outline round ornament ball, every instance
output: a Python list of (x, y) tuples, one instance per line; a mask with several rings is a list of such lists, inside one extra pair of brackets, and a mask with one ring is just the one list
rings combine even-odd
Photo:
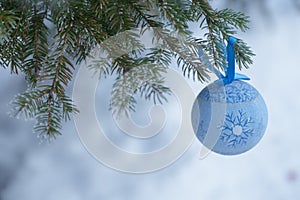
[(267, 126), (268, 118), (267, 108), (264, 100), (258, 91), (248, 83), (241, 80), (234, 80), (230, 83), (224, 83), (222, 79), (219, 79), (203, 89), (197, 97), (192, 110), (192, 124), (197, 137), (202, 144), (214, 152), (224, 155), (235, 155), (243, 153), (251, 149), (260, 141), (263, 136)]

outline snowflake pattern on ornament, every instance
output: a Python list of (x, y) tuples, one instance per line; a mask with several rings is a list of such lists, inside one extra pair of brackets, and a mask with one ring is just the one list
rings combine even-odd
[(244, 82), (240, 81), (235, 81), (230, 84), (225, 85), (219, 84), (220, 80), (214, 84), (212, 84), (207, 87), (203, 89), (201, 96), (202, 99), (209, 102), (227, 103), (234, 104), (253, 101), (257, 98), (258, 94), (257, 90), (250, 85)]
[(220, 140), (227, 143), (229, 147), (236, 147), (236, 145), (242, 145), (247, 143), (248, 138), (254, 134), (254, 129), (251, 128), (250, 124), (254, 123), (251, 117), (247, 117), (246, 113), (241, 110), (240, 109), (236, 115), (234, 115), (233, 111), (232, 113), (228, 113), (226, 114), (224, 123), (220, 127), (221, 133)]

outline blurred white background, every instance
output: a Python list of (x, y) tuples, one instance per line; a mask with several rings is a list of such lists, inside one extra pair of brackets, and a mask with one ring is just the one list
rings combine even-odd
[[(180, 200), (184, 199), (195, 200), (263, 200), (267, 199), (278, 200), (300, 200), (300, 135), (298, 127), (300, 120), (300, 97), (299, 90), (300, 58), (300, 10), (294, 0), (244, 1), (231, 0), (230, 4), (222, 2), (213, 2), (214, 7), (223, 8), (227, 6), (246, 12), (251, 18), (251, 29), (246, 33), (241, 33), (237, 36), (248, 43), (256, 54), (254, 65), (248, 70), (241, 72), (251, 77), (250, 83), (256, 87), (264, 97), (269, 109), (269, 122), (266, 134), (260, 143), (253, 149), (240, 156), (226, 157), (211, 153), (205, 160), (199, 160), (200, 145), (196, 140), (189, 150), (174, 164), (162, 170), (153, 173), (137, 175), (118, 172), (102, 165), (89, 155), (80, 142), (73, 123), (64, 124), (63, 134), (50, 144), (44, 143), (40, 144), (36, 134), (32, 132), (33, 122), (8, 117), (7, 113), (10, 109), (9, 103), (14, 95), (25, 90), (23, 77), (19, 77), (9, 74), (8, 70), (0, 69), (0, 196), (0, 200), (83, 200), (118, 200), (122, 199), (139, 200)], [(204, 86), (189, 81), (196, 94), (200, 92), (200, 88)]]

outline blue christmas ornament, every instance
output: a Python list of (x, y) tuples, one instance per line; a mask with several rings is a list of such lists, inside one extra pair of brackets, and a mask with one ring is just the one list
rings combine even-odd
[(235, 66), (234, 49), (233, 47), (237, 40), (236, 38), (230, 37), (228, 41), (227, 52), (228, 67), (225, 76), (218, 74), (219, 78), (218, 80), (210, 84), (202, 90), (195, 101), (192, 113), (193, 127), (197, 137), (202, 144), (214, 152), (225, 155), (233, 155), (240, 154), (249, 150), (255, 146), (260, 141), (263, 136), (267, 126), (268, 117), (267, 108), (263, 98), (255, 88), (243, 80), (249, 80), (249, 78), (240, 74), (235, 74)]

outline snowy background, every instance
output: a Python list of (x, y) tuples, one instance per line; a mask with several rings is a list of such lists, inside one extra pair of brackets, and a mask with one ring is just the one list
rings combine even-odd
[[(237, 36), (242, 38), (250, 45), (257, 55), (253, 66), (248, 70), (243, 70), (243, 73), (249, 75), (252, 79), (250, 83), (256, 87), (264, 97), (267, 103), (269, 111), (269, 122), (266, 134), (260, 143), (253, 149), (246, 153), (239, 156), (228, 157), (212, 154), (203, 160), (199, 160), (199, 144), (195, 141), (189, 150), (174, 164), (157, 172), (139, 175), (128, 174), (115, 171), (102, 165), (89, 155), (80, 142), (73, 123), (69, 122), (64, 126), (63, 135), (50, 144), (44, 143), (40, 144), (36, 134), (32, 132), (33, 122), (8, 117), (7, 113), (10, 109), (9, 103), (14, 95), (25, 90), (23, 79), (14, 75), (10, 75), (7, 70), (0, 69), (0, 200), (83, 200), (118, 200), (122, 199), (139, 200), (180, 200), (185, 199), (196, 200), (263, 200), (267, 199), (278, 200), (300, 200), (300, 135), (298, 127), (300, 120), (300, 96), (299, 92), (300, 54), (300, 14), (292, 0), (268, 0), (264, 6), (258, 1), (248, 1), (250, 5), (238, 6), (234, 3), (229, 5), (236, 9), (244, 9), (251, 17), (251, 30), (246, 33), (242, 33)], [(190, 82), (195, 93), (199, 93), (199, 85)], [(224, 8), (223, 3), (214, 3), (216, 7)]]

